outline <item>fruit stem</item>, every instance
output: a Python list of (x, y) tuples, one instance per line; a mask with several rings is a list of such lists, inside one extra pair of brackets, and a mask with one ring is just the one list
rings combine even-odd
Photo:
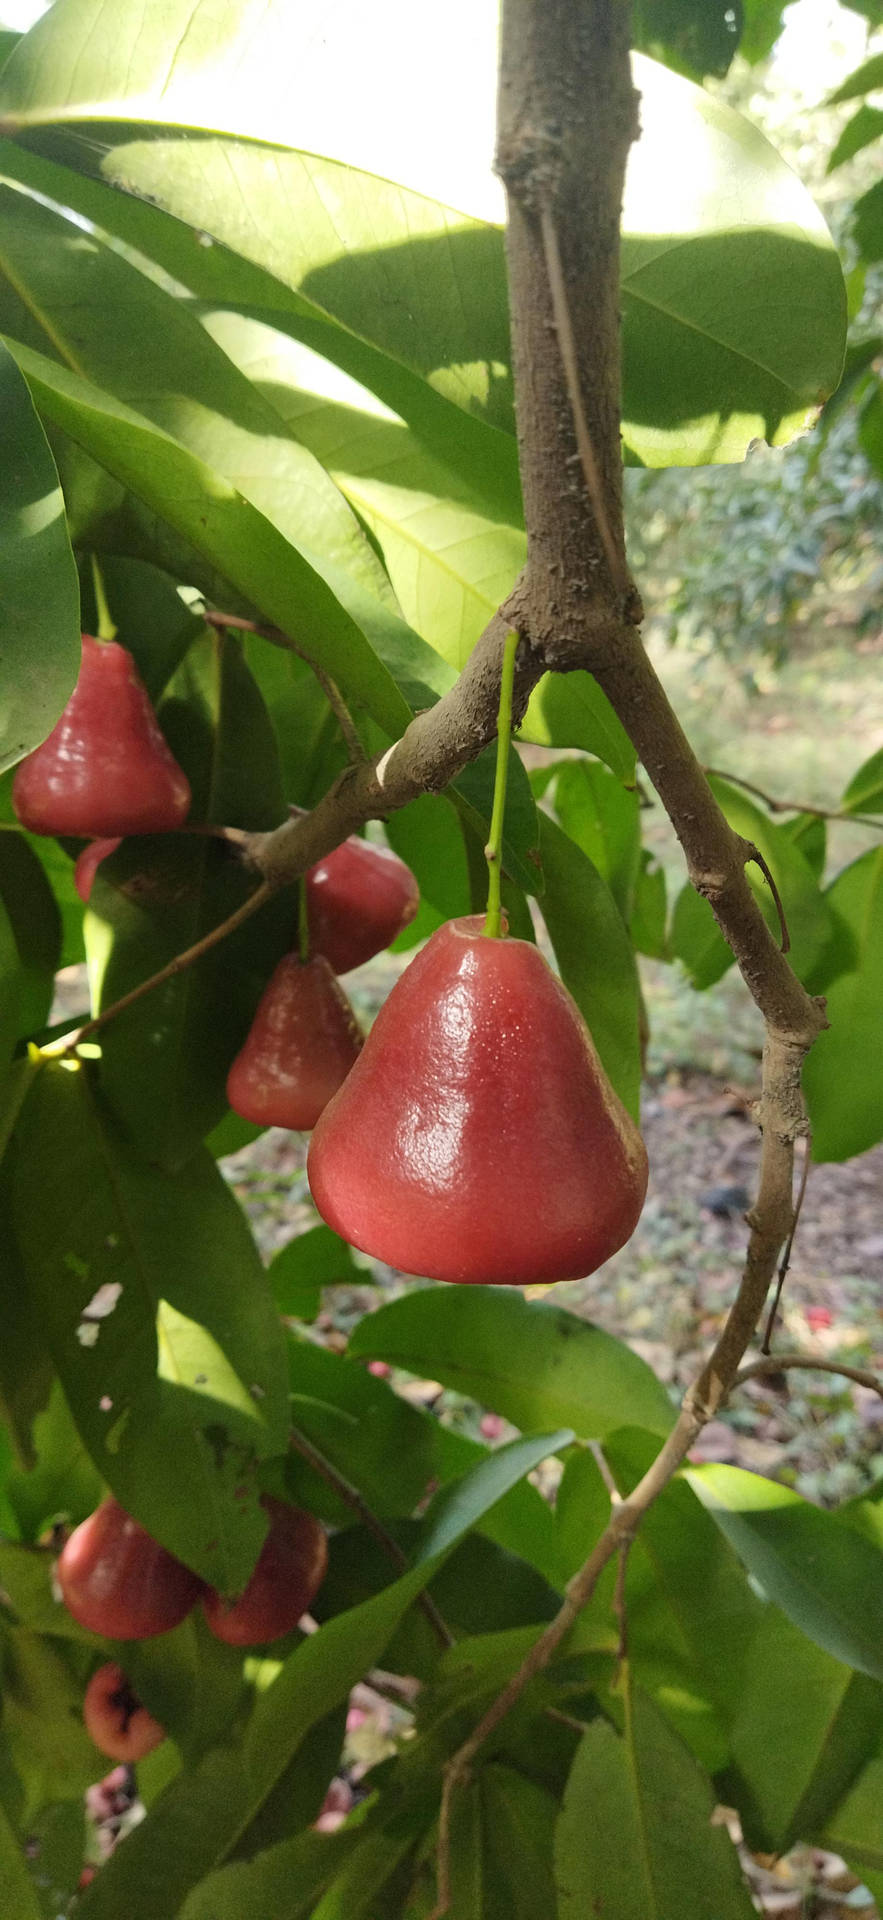
[(502, 877), (502, 849), (511, 729), (515, 659), (519, 642), (518, 632), (510, 631), (506, 637), (503, 649), (497, 729), (497, 751), (493, 803), (489, 838), (484, 852), (488, 866), (488, 903), (483, 933), (490, 937), (500, 937), (502, 933), (501, 883)]
[(101, 571), (96, 554), (92, 553), (90, 557), (93, 583), (97, 614), (97, 638), (102, 641), (114, 641), (118, 630), (111, 616)]

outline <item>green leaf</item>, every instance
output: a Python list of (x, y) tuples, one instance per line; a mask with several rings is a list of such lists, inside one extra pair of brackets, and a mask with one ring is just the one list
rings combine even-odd
[(273, 1916), (273, 1920), (307, 1920), (330, 1880), (335, 1877), (362, 1840), (359, 1826), (331, 1833), (307, 1831), (253, 1856), (249, 1861), (235, 1862), (210, 1874), (193, 1889), (180, 1911), (180, 1920), (241, 1920), (244, 1913), (251, 1910)]
[(82, 1721), (83, 1656), (72, 1642), (50, 1641), (21, 1627), (4, 1634), (4, 1745), (26, 1790), (20, 1823), (25, 1833), (33, 1816), (46, 1805), (82, 1793), (102, 1768)]
[(883, 132), (883, 112), (865, 103), (857, 111), (844, 128), (830, 156), (826, 170), (829, 174), (877, 139)]
[(870, 1148), (883, 1136), (883, 1094), (878, 1067), (883, 1024), (883, 849), (871, 849), (838, 875), (825, 897), (838, 919), (854, 937), (856, 964), (826, 986), (828, 1029), (819, 1036), (804, 1065), (804, 1083), (812, 1125), (813, 1159), (841, 1161)]
[(384, 730), (395, 738), (410, 719), (410, 709), (359, 627), (315, 569), (232, 484), (145, 418), (87, 381), (13, 341), (9, 343), (42, 412), (190, 542), (272, 622), (294, 635), (305, 634), (310, 651), (353, 699), (361, 701)]
[(640, 856), (639, 802), (636, 791), (625, 787), (601, 765), (571, 761), (560, 766), (555, 780), (554, 795), (555, 810), (562, 828), (588, 857), (609, 888), (624, 920), (628, 922), (633, 906)]
[(453, 1297), (447, 1287), (435, 1286), (412, 1292), (364, 1317), (351, 1334), (348, 1352), (354, 1357), (381, 1357), (414, 1373), (437, 1380), (505, 1415), (526, 1432), (564, 1422), (586, 1437), (603, 1437), (628, 1420), (660, 1435), (668, 1433), (674, 1415), (667, 1394), (645, 1363), (611, 1336), (553, 1305), (528, 1301), (507, 1288), (484, 1287)]
[(62, 924), (55, 898), (40, 862), (23, 835), (0, 831), (0, 901), (7, 915), (17, 961), (15, 991), (18, 1002), (18, 1033), (23, 1037), (35, 1033), (47, 1021), (54, 994), (54, 975), (61, 962)]
[(883, 1754), (878, 1754), (866, 1767), (830, 1822), (824, 1838), (825, 1844), (843, 1852), (860, 1871), (864, 1866), (883, 1873), (883, 1834), (881, 1830), (880, 1809), (883, 1802)]
[(691, 883), (686, 883), (676, 898), (671, 921), (670, 942), (672, 957), (681, 961), (694, 988), (702, 992), (716, 983), (734, 963), (735, 956), (719, 929), (708, 901), (697, 893)]
[(284, 1314), (311, 1318), (317, 1309), (323, 1286), (338, 1284), (358, 1285), (364, 1278), (347, 1244), (327, 1226), (320, 1224), (291, 1240), (275, 1255), (268, 1268), (268, 1276), (279, 1311)]
[(426, 1516), (424, 1534), (418, 1557), (422, 1559), (446, 1550), (466, 1532), (469, 1525), (492, 1510), (511, 1488), (544, 1461), (570, 1444), (575, 1436), (571, 1427), (512, 1441), (496, 1449), (458, 1480), (442, 1488), (432, 1501)]
[(198, 1154), (178, 1175), (162, 1175), (134, 1159), (106, 1123), (82, 1068), (43, 1067), (23, 1108), (9, 1162), (10, 1203), (27, 1281), (79, 1430), (102, 1476), (123, 1504), (155, 1537), (221, 1590), (235, 1591), (248, 1577), (266, 1527), (256, 1499), (255, 1461), (283, 1449), (287, 1420), (282, 1334), (253, 1240), (237, 1204), (208, 1155)]
[[(349, 0), (329, 10), (322, 36), (292, 44), (290, 16), (281, 0), (261, 10), (259, 31), (244, 0), (228, 0), (221, 12), (175, 0), (148, 36), (133, 1), (115, 9), (112, 30), (103, 28), (105, 0), (62, 0), (13, 53), (0, 85), (0, 106), (12, 127), (162, 120), (279, 142), (272, 154), (229, 142), (131, 141), (104, 158), (105, 172), (232, 245), (388, 353), (429, 376), (438, 391), (511, 430), (504, 275), (499, 230), (502, 194), (490, 171), (496, 74), (496, 21), (490, 8), (479, 32), (466, 0), (455, 6), (443, 50), (422, 11), (389, 4), (378, 34)], [(740, 459), (751, 437), (788, 440), (839, 376), (844, 330), (842, 279), (830, 239), (808, 196), (753, 127), (682, 79), (638, 58), (644, 133), (632, 152), (627, 193), (624, 288), (626, 445), (645, 464)], [(404, 114), (400, 74), (431, 70), (437, 84)], [(740, 173), (738, 205), (718, 184)], [(340, 89), (340, 71), (359, 73), (359, 90)], [(446, 138), (455, 101), (461, 130), (457, 143)], [(296, 97), (274, 76), (292, 72), (297, 74)], [(399, 54), (393, 69), (383, 51), (393, 37)], [(295, 119), (299, 151), (284, 153)], [(454, 50), (471, 45), (467, 72)], [(683, 135), (672, 150), (671, 124)]]
[(623, 1103), (634, 1117), (638, 1114), (641, 1071), (639, 1032), (639, 988), (634, 954), (620, 913), (608, 888), (587, 855), (544, 813), (539, 813), (540, 847), (545, 883), (542, 911), (564, 983), (585, 1018), (604, 1068)]
[(469, 914), (472, 910), (467, 859), (462, 829), (455, 806), (447, 795), (425, 794), (392, 815), (384, 827), (390, 844), (416, 875), (420, 889), (421, 904), (416, 919), (395, 944), (395, 951), (407, 950), (448, 919)]
[(733, 1760), (741, 1778), (739, 1804), (750, 1845), (784, 1853), (799, 1839), (820, 1841), (824, 1826), (878, 1744), (883, 1698), (879, 1684), (833, 1660), (775, 1609), (768, 1609), (754, 1640), (743, 1680), (740, 1708), (732, 1729)]
[[(60, 1518), (74, 1524), (94, 1510), (102, 1495), (103, 1485), (101, 1477), (88, 1455), (77, 1431), (57, 1377), (52, 1383), (46, 1404), (33, 1419), (33, 1465), (9, 1475), (6, 1491), (24, 1540), (30, 1542), (38, 1540), (49, 1524)], [(29, 1297), (22, 1277), (22, 1293)]]
[(635, 772), (635, 750), (615, 712), (593, 676), (587, 672), (575, 671), (565, 675), (554, 673), (544, 675), (532, 693), (519, 733), (520, 740), (547, 746), (579, 748), (598, 756), (624, 784), (633, 781)]
[(404, 1797), (394, 1796), (391, 1805), (380, 1802), (373, 1819), (370, 1815), (364, 1825), (358, 1846), (312, 1912), (311, 1920), (360, 1920), (377, 1912), (375, 1902), (397, 1870), (428, 1832), (436, 1816), (437, 1798), (435, 1790), (423, 1788)]
[[(517, 750), (512, 746), (509, 753), (507, 793), (502, 852), (503, 871), (524, 890), (533, 894), (543, 893), (543, 871), (540, 854), (541, 826), (529, 780)], [(496, 748), (494, 743), (461, 770), (450, 790), (455, 804), (468, 823), (476, 830), (483, 846), (489, 832), (495, 780)]]
[(451, 1839), (452, 1894), (450, 1920), (552, 1920), (556, 1910), (551, 1851), (556, 1805), (551, 1795), (509, 1766), (494, 1763), (484, 1766), (478, 1776), (460, 1791), (454, 1800)]
[[(653, 1644), (647, 1631), (662, 1599), (676, 1622), (687, 1656), (690, 1676), (716, 1708), (726, 1728), (739, 1710), (753, 1659), (754, 1638), (764, 1610), (750, 1586), (736, 1553), (715, 1527), (692, 1488), (681, 1477), (670, 1483), (644, 1517), (629, 1567), (628, 1610), (636, 1657), (641, 1642)], [(629, 1494), (650, 1465), (656, 1450), (647, 1433), (615, 1432), (605, 1444), (605, 1452), (621, 1495)], [(696, 1568), (702, 1566), (702, 1581), (697, 1581)]]
[(866, 760), (853, 776), (844, 791), (841, 802), (842, 808), (849, 812), (883, 813), (883, 747)]
[[(279, 900), (196, 965), (187, 968), (112, 1021), (103, 1035), (99, 1083), (120, 1126), (140, 1155), (173, 1169), (182, 1165), (227, 1109), (226, 1077), (235, 1054), (245, 1039), (261, 991), (277, 959), (292, 941), (291, 901)], [(224, 921), (253, 892), (255, 883), (226, 846), (196, 834), (130, 839), (99, 869), (84, 922), (93, 1012), (100, 1013)], [(258, 829), (277, 825), (284, 812), (272, 725), (235, 638), (207, 635), (190, 649), (159, 712), (172, 748), (191, 780), (194, 818)]]
[(19, 1920), (43, 1920), (35, 1886), (27, 1869), (23, 1845), (12, 1827), (1, 1804), (0, 1807), (0, 1910)]
[(667, 937), (667, 890), (665, 869), (655, 861), (648, 849), (642, 848), (640, 865), (635, 886), (634, 906), (629, 923), (629, 935), (635, 950), (651, 958), (663, 960), (670, 958)]
[(509, 520), (498, 510), (493, 515), (477, 481), (441, 460), (401, 418), (364, 386), (290, 336), (241, 313), (208, 308), (202, 322), (221, 347), (269, 400), (292, 434), (320, 461), (378, 543), (398, 602), (407, 621), (454, 669), (461, 669), (478, 638), (524, 564), (526, 545), (515, 488)]
[(754, 1910), (735, 1851), (724, 1830), (710, 1827), (716, 1799), (712, 1785), (647, 1696), (627, 1680), (624, 1689), (625, 1731), (622, 1737), (601, 1717), (587, 1728), (572, 1768), (556, 1830), (555, 1857), (559, 1920), (580, 1920), (591, 1912), (603, 1913), (605, 1920), (681, 1920), (688, 1912), (692, 1920), (750, 1920)]
[(883, 259), (883, 180), (877, 182), (855, 202), (853, 209), (854, 225), (854, 236), (861, 258), (868, 263)]
[(0, 472), (0, 771), (12, 765), (39, 745), (55, 724), (76, 682), (80, 661), (79, 595), (76, 569), (68, 536), (57, 470), (27, 387), (13, 358), (0, 341), (0, 411), (4, 424), (4, 455)]
[(720, 77), (725, 75), (739, 46), (741, 21), (735, 9), (724, 0), (660, 0), (637, 0), (632, 19), (632, 43), (678, 72), (700, 79), (710, 74)]
[(825, 105), (830, 106), (861, 96), (867, 93), (883, 87), (883, 53), (877, 53), (864, 62), (848, 76), (846, 80), (826, 98)]
[(688, 1471), (686, 1478), (743, 1562), (768, 1595), (800, 1630), (832, 1657), (875, 1678), (883, 1678), (883, 1554), (870, 1541), (784, 1487), (743, 1470), (725, 1466), (708, 1466)]

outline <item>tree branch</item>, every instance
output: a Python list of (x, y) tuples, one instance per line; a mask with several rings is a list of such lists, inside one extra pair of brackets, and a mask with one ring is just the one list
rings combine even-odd
[(350, 711), (336, 683), (310, 654), (281, 629), (276, 626), (226, 612), (205, 609), (202, 616), (207, 624), (216, 628), (250, 632), (286, 650), (293, 652), (309, 666), (333, 712), (346, 745), (350, 760), (355, 764), (363, 763), (367, 758)]
[(707, 766), (703, 769), (707, 776), (724, 780), (733, 785), (737, 785), (761, 800), (771, 813), (804, 813), (820, 819), (864, 825), (883, 833), (883, 818), (841, 809), (824, 808), (812, 803), (786, 800), (774, 797), (754, 783), (733, 772)]
[(732, 1383), (733, 1390), (750, 1379), (774, 1375), (782, 1371), (799, 1369), (840, 1375), (870, 1389), (883, 1398), (883, 1379), (870, 1370), (854, 1367), (839, 1361), (796, 1353), (767, 1355), (739, 1369)]
[[(289, 1428), (289, 1444), (336, 1493), (372, 1534), (399, 1571), (405, 1571), (409, 1564), (407, 1555), (368, 1504), (360, 1492), (297, 1427)], [(454, 1644), (454, 1638), (429, 1593), (425, 1591), (419, 1595), (416, 1603), (427, 1619), (440, 1645), (447, 1650)]]

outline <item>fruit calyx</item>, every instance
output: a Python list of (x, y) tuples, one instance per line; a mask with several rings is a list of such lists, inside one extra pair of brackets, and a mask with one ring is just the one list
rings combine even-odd
[(15, 814), (23, 826), (37, 834), (98, 838), (173, 830), (182, 824), (190, 808), (190, 784), (167, 745), (131, 653), (116, 641), (103, 642), (83, 633), (81, 665), (76, 687), (49, 737), (20, 763), (14, 778), (12, 795)]
[(354, 1013), (327, 959), (318, 955), (305, 963), (295, 951), (281, 958), (259, 1002), (249, 1034), (231, 1066), (227, 1081), (228, 1104), (241, 1116), (262, 1126), (276, 1125), (298, 1131), (310, 1130), (353, 1066), (364, 1041)]
[(641, 1136), (606, 1077), (582, 1014), (532, 943), (485, 936), (481, 916), (446, 923), (407, 968), (381, 1010), (359, 1060), (316, 1126), (308, 1158), (309, 1184), (322, 1218), (353, 1245), (403, 1271), (456, 1283), (532, 1284), (578, 1278), (595, 1270), (631, 1237), (646, 1193), (647, 1157)]

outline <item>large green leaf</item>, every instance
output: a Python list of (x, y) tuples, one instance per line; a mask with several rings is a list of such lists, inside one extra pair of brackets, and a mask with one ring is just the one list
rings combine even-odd
[(204, 326), (269, 401), (295, 436), (327, 469), (378, 542), (405, 618), (457, 669), (461, 668), (496, 607), (510, 590), (525, 558), (526, 543), (519, 515), (512, 524), (490, 513), (478, 486), (430, 452), (411, 428), (368, 389), (292, 337), (235, 311), (203, 310)]
[(42, 1920), (41, 1909), (34, 1884), (28, 1872), (22, 1842), (12, 1827), (1, 1804), (0, 1806), (0, 1910), (21, 1920)]
[(486, 1766), (456, 1797), (453, 1810), (451, 1841), (452, 1892), (450, 1920), (554, 1920), (556, 1910), (552, 1860), (552, 1840), (557, 1806), (551, 1795), (510, 1767), (496, 1763)]
[(89, 1086), (87, 1070), (44, 1066), (25, 1102), (8, 1159), (10, 1203), (24, 1273), (81, 1435), (107, 1484), (153, 1535), (223, 1590), (235, 1590), (246, 1581), (266, 1526), (256, 1500), (255, 1460), (284, 1448), (287, 1418), (282, 1334), (253, 1240), (236, 1202), (208, 1155), (196, 1155), (178, 1175), (163, 1175), (137, 1161), (109, 1128)]
[[(81, 229), (15, 185), (0, 186), (0, 330), (101, 385), (122, 403), (132, 405), (235, 486), (284, 535), (381, 646), (408, 645), (384, 569), (358, 521), (316, 459), (282, 427), (279, 414), (215, 344), (187, 306), (134, 267), (96, 233), (85, 239)], [(296, 634), (308, 651), (315, 651), (314, 637), (303, 621)], [(175, 365), (175, 382), (169, 383), (169, 364)]]
[(556, 1830), (555, 1857), (559, 1920), (581, 1920), (595, 1911), (608, 1920), (712, 1920), (749, 1920), (755, 1911), (740, 1872), (737, 1855), (723, 1828), (710, 1826), (716, 1799), (711, 1783), (648, 1697), (626, 1677), (624, 1690), (625, 1730), (621, 1736), (601, 1717), (587, 1728), (572, 1768)]
[(637, 1117), (639, 1109), (641, 1070), (639, 1031), (639, 986), (634, 952), (615, 899), (586, 853), (545, 812), (539, 814), (540, 848), (545, 884), (541, 908), (565, 986), (572, 994), (590, 1030), (602, 1064), (625, 1106)]
[(845, 1854), (860, 1872), (865, 1866), (883, 1875), (883, 1824), (880, 1811), (883, 1804), (883, 1753), (878, 1753), (862, 1772), (849, 1794), (830, 1822), (824, 1842)]
[(804, 1067), (804, 1080), (813, 1131), (812, 1148), (814, 1159), (840, 1161), (873, 1147), (883, 1135), (883, 1086), (879, 1066), (883, 1029), (883, 850), (872, 848), (837, 876), (825, 897), (830, 908), (853, 935), (856, 964), (831, 982), (826, 991), (828, 1026), (815, 1043)]
[(819, 1841), (826, 1823), (879, 1743), (883, 1697), (879, 1684), (851, 1670), (822, 1651), (776, 1609), (769, 1608), (751, 1647), (750, 1659), (743, 1676), (740, 1707), (732, 1729), (733, 1760), (739, 1775), (738, 1802), (750, 1845), (785, 1852), (799, 1839)]
[[(104, 171), (226, 241), (384, 349), (424, 372), (443, 393), (490, 419), (511, 425), (504, 281), (499, 231), (502, 191), (491, 170), (497, 50), (494, 8), (476, 19), (466, 0), (456, 0), (442, 49), (429, 16), (399, 0), (386, 0), (381, 23), (348, 0), (326, 8), (322, 34), (292, 43), (291, 15), (282, 0), (256, 11), (248, 0), (228, 0), (222, 8), (176, 0), (146, 32), (135, 0), (115, 6), (112, 29), (103, 30), (109, 0), (62, 0), (13, 53), (0, 85), (0, 107), (13, 127), (149, 121), (217, 129), (298, 149), (271, 155), (227, 142), (130, 142), (106, 157)], [(626, 357), (626, 442), (642, 463), (740, 458), (750, 437), (788, 440), (839, 375), (845, 325), (841, 275), (826, 229), (804, 190), (752, 126), (666, 70), (639, 59), (643, 133), (632, 154), (627, 191), (623, 299)], [(400, 86), (407, 71), (434, 74), (433, 89)], [(456, 104), (458, 141), (447, 138)], [(457, 49), (471, 46), (465, 69)]]
[(194, 1888), (181, 1909), (181, 1920), (240, 1920), (248, 1910), (273, 1915), (274, 1920), (307, 1920), (328, 1884), (336, 1878), (362, 1840), (359, 1826), (330, 1834), (310, 1830), (259, 1853), (247, 1861), (235, 1862), (210, 1874)]
[(572, 761), (563, 764), (557, 772), (554, 788), (555, 811), (564, 830), (583, 850), (608, 886), (626, 924), (631, 917), (640, 861), (640, 827), (638, 794), (633, 788), (626, 788), (601, 765)]
[(0, 832), (0, 898), (9, 920), (16, 959), (15, 993), (18, 1003), (18, 1033), (23, 1036), (31, 1035), (43, 1026), (48, 1017), (53, 998), (55, 972), (61, 963), (62, 925), (58, 907), (40, 862), (23, 835)]
[[(642, 1635), (642, 1612), (649, 1620), (660, 1599), (674, 1617), (688, 1653), (691, 1675), (716, 1707), (725, 1726), (730, 1724), (742, 1701), (746, 1677), (752, 1666), (754, 1637), (764, 1612), (732, 1547), (719, 1533), (690, 1486), (681, 1477), (672, 1482), (645, 1515), (630, 1560), (629, 1619), (638, 1643)], [(621, 1495), (627, 1495), (650, 1465), (655, 1451), (648, 1435), (625, 1431), (611, 1435), (604, 1448)], [(702, 1566), (702, 1580), (697, 1582), (696, 1569)]]
[(800, 1630), (835, 1659), (877, 1679), (883, 1679), (883, 1553), (871, 1541), (783, 1486), (737, 1468), (713, 1465), (689, 1470), (686, 1477), (722, 1532), (768, 1595)]
[(0, 771), (16, 762), (44, 739), (58, 718), (76, 682), (80, 659), (79, 595), (76, 569), (69, 541), (57, 471), (26, 384), (12, 357), (0, 342), (0, 413), (3, 419), (4, 455), (0, 468)]
[(667, 1394), (645, 1363), (613, 1337), (553, 1305), (527, 1301), (514, 1290), (489, 1286), (453, 1296), (445, 1286), (434, 1286), (409, 1293), (364, 1317), (351, 1335), (349, 1351), (352, 1356), (382, 1358), (422, 1376), (432, 1377), (505, 1415), (525, 1431), (566, 1423), (582, 1436), (603, 1437), (628, 1421), (661, 1435), (668, 1432), (674, 1415)]
[(16, 342), (9, 342), (42, 411), (189, 541), (273, 622), (294, 635), (303, 634), (309, 650), (352, 698), (361, 702), (386, 731), (397, 736), (410, 717), (410, 710), (392, 678), (357, 625), (320, 576), (280, 532), (223, 477), (142, 416), (75, 374)]

